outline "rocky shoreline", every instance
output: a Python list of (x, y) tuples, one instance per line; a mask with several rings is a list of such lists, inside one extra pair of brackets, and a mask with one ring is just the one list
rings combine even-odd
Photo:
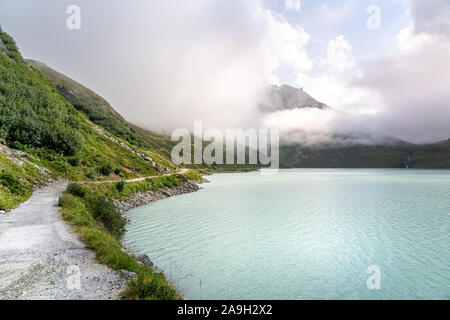
[(197, 191), (200, 189), (198, 185), (192, 182), (185, 182), (180, 185), (175, 187), (170, 188), (166, 188), (156, 191), (150, 191), (142, 193), (138, 193), (128, 198), (121, 200), (114, 200), (115, 205), (120, 209), (122, 213), (130, 210), (150, 203), (159, 200), (183, 194), (192, 193)]
[[(201, 189), (197, 184), (189, 181), (185, 182), (178, 186), (170, 188), (166, 188), (156, 191), (150, 191), (142, 193), (137, 193), (131, 197), (121, 200), (114, 200), (115, 205), (119, 208), (122, 214), (130, 210), (150, 203), (159, 200), (183, 194), (192, 193)], [(134, 254), (132, 253), (135, 257), (138, 262), (151, 268), (155, 272), (164, 275), (164, 271), (153, 263), (149, 257), (145, 254)]]

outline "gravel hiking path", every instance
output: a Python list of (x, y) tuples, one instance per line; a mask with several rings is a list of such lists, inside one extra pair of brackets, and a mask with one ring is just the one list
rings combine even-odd
[(96, 261), (94, 252), (88, 249), (84, 245), (71, 230), (70, 226), (63, 222), (59, 216), (58, 199), (61, 194), (67, 188), (67, 183), (59, 182), (45, 187), (34, 192), (30, 199), (9, 213), (0, 215), (0, 299), (30, 299), (34, 300), (45, 299), (57, 300), (76, 299), (88, 300), (93, 299), (118, 299), (120, 292), (125, 288), (126, 278), (120, 271), (114, 271)]
[[(160, 175), (151, 176), (135, 178), (122, 181), (129, 182), (139, 182), (144, 181), (147, 179), (149, 179), (161, 177), (176, 175), (180, 175), (185, 173), (189, 171), (189, 169), (178, 169), (175, 173), (171, 173)], [(86, 184), (90, 183), (92, 184), (96, 184), (113, 183), (121, 181), (120, 179), (118, 180), (112, 180), (92, 181), (84, 181), (80, 183)]]

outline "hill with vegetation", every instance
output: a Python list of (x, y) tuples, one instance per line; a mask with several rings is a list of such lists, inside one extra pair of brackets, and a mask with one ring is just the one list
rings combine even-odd
[[(11, 210), (29, 198), (35, 189), (55, 179), (63, 179), (73, 181), (60, 199), (61, 217), (71, 225), (88, 247), (96, 252), (98, 260), (117, 270), (126, 270), (137, 275), (129, 281), (124, 297), (134, 299), (178, 299), (179, 295), (163, 275), (156, 272), (150, 267), (138, 262), (135, 256), (126, 252), (119, 241), (125, 230), (126, 220), (113, 201), (145, 191), (157, 192), (190, 183), (202, 181), (202, 177), (193, 170), (180, 170), (166, 157), (169, 147), (163, 145), (168, 139), (152, 135), (128, 123), (110, 107), (106, 101), (88, 89), (59, 74), (53, 74), (62, 84), (57, 85), (31, 63), (23, 59), (13, 39), (0, 28), (0, 213)], [(67, 82), (74, 86), (70, 91), (66, 91)], [(145, 132), (145, 136), (137, 132), (134, 128)], [(165, 150), (165, 154), (158, 151)]]
[[(34, 186), (53, 178), (65, 178), (73, 181), (119, 179), (125, 179), (157, 175), (161, 173), (173, 172), (177, 169), (166, 156), (169, 150), (168, 139), (148, 134), (144, 137), (111, 108), (107, 102), (88, 89), (57, 73), (52, 73), (61, 83), (57, 85), (30, 63), (23, 59), (14, 41), (7, 33), (0, 31), (0, 141), (3, 145), (0, 157), (1, 172), (0, 181), (0, 209), (9, 209), (18, 203), (14, 199), (25, 199)], [(67, 82), (71, 84), (71, 90), (67, 90)], [(164, 154), (159, 153), (164, 149)]]
[(385, 143), (363, 144), (352, 143), (307, 145), (295, 144), (288, 144), (280, 146), (280, 164), (282, 168), (404, 168), (427, 169), (450, 169), (450, 140), (440, 142), (432, 144), (422, 145), (413, 144), (398, 140), (392, 140)]
[[(171, 141), (170, 137), (145, 129), (139, 127), (127, 121), (103, 98), (91, 90), (65, 75), (60, 73), (43, 63), (35, 60), (27, 60), (28, 63), (40, 71), (46, 78), (52, 87), (73, 104), (75, 108), (79, 111), (95, 124), (100, 126), (115, 136), (121, 138), (129, 143), (147, 150), (154, 160), (161, 162), (164, 166), (173, 168), (173, 164), (169, 161), (172, 149), (178, 142)], [(198, 165), (192, 164), (185, 167), (196, 169), (205, 172), (242, 171), (255, 170), (259, 166), (249, 165)], [(206, 144), (202, 147), (206, 147), (207, 143)]]

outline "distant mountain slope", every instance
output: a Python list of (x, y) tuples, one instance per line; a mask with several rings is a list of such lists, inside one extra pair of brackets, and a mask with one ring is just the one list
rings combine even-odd
[(106, 100), (91, 90), (63, 74), (56, 71), (40, 61), (32, 60), (27, 60), (28, 63), (42, 72), (46, 77), (52, 86), (57, 89), (59, 93), (75, 106), (75, 108), (85, 114), (90, 120), (106, 129), (117, 136), (133, 144), (140, 146), (150, 147), (156, 142), (149, 138), (146, 140), (134, 131), (133, 125), (130, 124), (117, 112), (111, 106)]
[(280, 155), (281, 159), (281, 166), (287, 168), (403, 168), (412, 166), (411, 161), (413, 159), (414, 153), (417, 147), (413, 145), (372, 145), (354, 144), (352, 145), (344, 145), (340, 146), (332, 145), (310, 146), (294, 145), (281, 147)]
[(416, 168), (439, 169), (450, 169), (450, 139), (433, 144), (417, 146), (418, 147), (413, 154), (411, 167)]
[[(379, 143), (374, 145), (360, 144), (306, 146), (301, 144), (293, 145), (282, 145), (280, 152), (281, 157), (280, 162), (282, 167), (300, 167), (304, 168), (311, 167), (334, 168), (340, 167), (375, 168), (403, 167), (424, 168), (450, 168), (450, 145), (448, 141), (425, 146), (416, 145), (393, 139), (387, 139), (385, 143)], [(66, 76), (37, 61), (28, 60), (28, 63), (41, 71), (52, 86), (90, 120), (112, 134), (128, 143), (146, 150), (153, 160), (170, 168), (175, 168), (170, 161), (170, 154), (175, 143), (170, 141), (170, 137), (157, 134), (128, 122), (118, 113), (111, 106), (107, 101), (94, 92)], [(327, 105), (317, 101), (303, 90), (284, 85), (269, 87), (260, 107), (262, 111), (267, 113), (296, 108), (309, 108), (328, 109)], [(199, 169), (203, 168), (230, 171), (253, 169), (257, 166), (225, 165), (221, 166), (191, 165), (190, 167)]]
[[(284, 142), (281, 135), (280, 160), (280, 166), (286, 168), (406, 168), (450, 168), (450, 140), (429, 145), (416, 145), (390, 137), (371, 137), (358, 133), (345, 135), (334, 135), (330, 137), (329, 141), (337, 141), (333, 143), (318, 143), (314, 145), (307, 145), (302, 143)], [(267, 89), (259, 107), (263, 113), (272, 113), (277, 111), (307, 108), (328, 109), (327, 105), (317, 101), (302, 89), (298, 89), (287, 85), (272, 86)]]
[(428, 145), (403, 144), (369, 145), (361, 145), (335, 146), (331, 145), (310, 147), (299, 145), (282, 146), (280, 152), (281, 157), (280, 162), (282, 167), (289, 168), (405, 168), (428, 169), (450, 169), (450, 140)]
[(299, 108), (313, 108), (324, 109), (329, 107), (313, 98), (307, 93), (303, 89), (299, 89), (286, 85), (282, 85), (280, 86), (271, 86), (266, 89), (264, 94), (259, 105), (259, 109), (264, 112), (273, 112), (283, 110), (287, 110)]
[[(132, 144), (147, 150), (152, 159), (159, 165), (174, 169), (175, 167), (170, 160), (172, 148), (179, 142), (172, 142), (169, 136), (161, 135), (139, 127), (127, 121), (117, 112), (113, 108), (106, 100), (94, 92), (70, 78), (58, 72), (41, 62), (33, 60), (26, 60), (29, 64), (43, 73), (51, 85), (63, 96), (73, 104), (75, 108), (85, 115), (94, 123), (105, 129), (112, 134)], [(238, 171), (251, 169), (255, 169), (259, 166), (249, 165), (195, 165), (193, 164), (184, 166), (196, 169), (204, 169), (218, 171)]]

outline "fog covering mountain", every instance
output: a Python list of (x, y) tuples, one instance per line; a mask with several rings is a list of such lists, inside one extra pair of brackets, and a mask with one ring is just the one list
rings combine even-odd
[(260, 111), (268, 113), (277, 111), (286, 110), (290, 110), (300, 108), (312, 108), (325, 109), (329, 107), (313, 98), (301, 88), (299, 89), (288, 85), (284, 85), (278, 86), (274, 85), (267, 88), (264, 93), (262, 100), (259, 104)]
[[(361, 133), (359, 137), (334, 134), (330, 136), (330, 142), (322, 142), (321, 144), (307, 145), (300, 143), (285, 143), (281, 135), (280, 158), (281, 168), (402, 168), (406, 167), (419, 168), (450, 168), (450, 140), (428, 145), (418, 145), (388, 137), (382, 137), (371, 144), (354, 142), (358, 141), (367, 141), (374, 138)], [(168, 157), (174, 144), (169, 137), (153, 134), (126, 121), (102, 98), (73, 80), (36, 61), (28, 61), (45, 74), (62, 95), (73, 100), (74, 105), (95, 122), (127, 140), (137, 143), (142, 139), (136, 139), (136, 134), (144, 139), (144, 144), (149, 144), (149, 147)], [(285, 110), (305, 109), (310, 108), (324, 111), (334, 109), (316, 100), (303, 90), (285, 85), (268, 87), (259, 109), (265, 114), (271, 114)], [(75, 100), (73, 94), (76, 93)], [(102, 110), (106, 111), (105, 115)], [(231, 168), (235, 170), (239, 168)]]
[[(411, 168), (450, 168), (450, 140), (442, 141), (434, 144), (420, 145), (407, 142), (393, 137), (378, 135), (377, 136), (355, 131), (344, 134), (332, 133), (321, 135), (319, 140), (314, 143), (308, 143), (313, 139), (300, 127), (294, 130), (281, 130), (280, 162), (282, 167), (287, 168)], [(316, 100), (301, 88), (296, 88), (286, 85), (267, 87), (259, 107), (260, 111), (268, 115), (288, 110), (303, 109), (311, 108), (326, 111), (340, 112)]]

